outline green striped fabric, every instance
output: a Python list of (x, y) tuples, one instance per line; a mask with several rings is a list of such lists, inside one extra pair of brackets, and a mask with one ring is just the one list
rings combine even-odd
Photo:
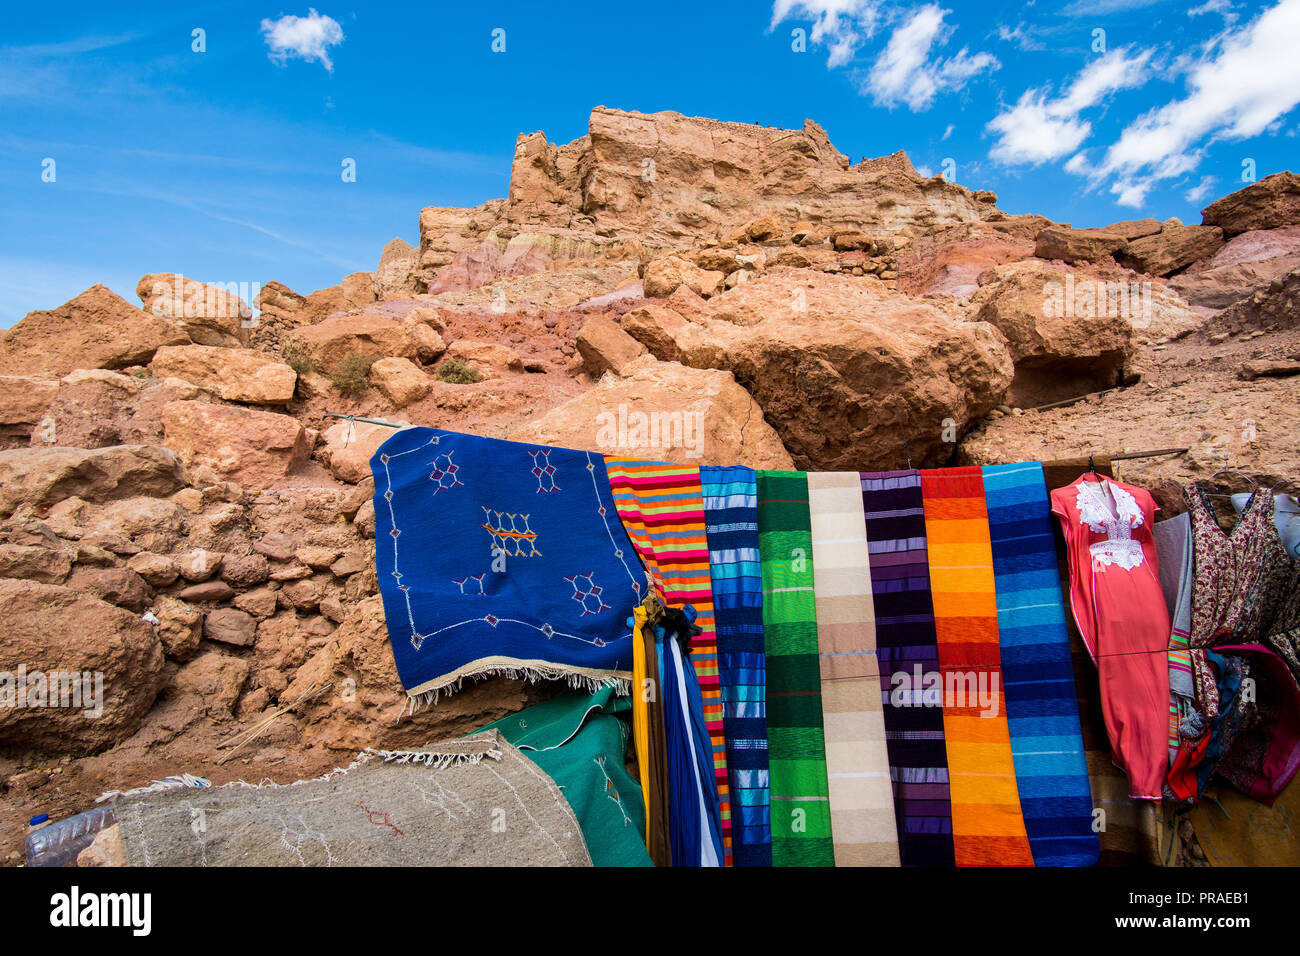
[(834, 866), (821, 695), (821, 681), (813, 575), (813, 558), (807, 475), (799, 471), (759, 471), (757, 475), (759, 541), (763, 589), (763, 620), (765, 637), (771, 804), (772, 857), (774, 866)]

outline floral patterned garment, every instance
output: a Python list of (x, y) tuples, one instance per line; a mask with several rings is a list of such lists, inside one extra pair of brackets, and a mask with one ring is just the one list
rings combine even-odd
[(1198, 702), (1204, 715), (1211, 718), (1218, 714), (1218, 694), (1214, 675), (1202, 649), (1218, 645), (1256, 643), (1263, 638), (1266, 627), (1272, 622), (1285, 594), (1291, 577), (1292, 566), (1274, 523), (1272, 489), (1257, 489), (1230, 532), (1224, 532), (1219, 525), (1211, 501), (1203, 488), (1193, 484), (1183, 490), (1192, 522), (1194, 573), (1190, 647)]
[(1300, 561), (1293, 560), (1284, 594), (1270, 627), (1266, 629), (1267, 641), (1275, 652), (1286, 662), (1296, 680), (1300, 683)]

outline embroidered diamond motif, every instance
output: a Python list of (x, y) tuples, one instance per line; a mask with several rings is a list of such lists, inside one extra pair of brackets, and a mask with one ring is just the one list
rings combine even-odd
[(582, 616), (593, 615), (607, 609), (612, 609), (610, 605), (605, 604), (601, 596), (603, 588), (594, 584), (592, 571), (588, 573), (565, 578), (574, 588), (573, 599), (583, 606)]

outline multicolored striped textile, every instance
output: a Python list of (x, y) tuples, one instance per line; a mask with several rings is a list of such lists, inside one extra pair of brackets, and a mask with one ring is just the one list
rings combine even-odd
[(829, 805), (820, 681), (807, 475), (801, 471), (761, 471), (756, 472), (763, 589), (763, 618), (765, 630), (773, 866), (833, 866), (835, 858)]
[(870, 560), (870, 573), (880, 671), (886, 679), (882, 688), (883, 713), (893, 790), (901, 863), (905, 866), (948, 867), (954, 866), (951, 803), (941, 695), (927, 706), (921, 689), (940, 675), (927, 555), (926, 528), (919, 471), (907, 471), (859, 474)]
[(695, 466), (606, 456), (605, 465), (616, 508), (627, 534), (666, 604), (675, 608), (694, 606), (702, 633), (691, 641), (691, 658), (702, 692), (704, 716), (709, 732), (721, 811), (726, 865), (731, 865), (731, 814), (710, 569), (699, 468)]
[(1033, 861), (1022, 813), (1010, 741), (1000, 663), (997, 610), (987, 511), (980, 468), (973, 466), (922, 471), (921, 476), (940, 668), (944, 679), (944, 726), (951, 786), (954, 851), (957, 866), (1032, 865)]
[(735, 866), (772, 866), (764, 635), (762, 577), (758, 535), (757, 488), (754, 470), (743, 467), (700, 467), (700, 474), (713, 593), (728, 778), (731, 790), (733, 857)]
[(808, 473), (808, 486), (825, 745), (835, 866), (899, 866), (899, 848), (886, 743), (865, 521), (859, 475), (855, 473)]
[(1025, 827), (1036, 866), (1094, 866), (1101, 848), (1092, 827), (1092, 799), (1083, 747), (1064, 604), (1058, 578), (1050, 505), (1040, 462), (984, 467), (982, 473), (995, 577), (1001, 663), (1012, 753)]

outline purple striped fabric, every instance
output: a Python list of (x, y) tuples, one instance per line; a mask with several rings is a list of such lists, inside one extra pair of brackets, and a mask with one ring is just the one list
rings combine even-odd
[(905, 866), (955, 866), (951, 806), (942, 706), (923, 700), (918, 678), (940, 672), (929, 575), (925, 523), (920, 475), (916, 470), (860, 474), (868, 544), (887, 745), (899, 839), (900, 863)]

